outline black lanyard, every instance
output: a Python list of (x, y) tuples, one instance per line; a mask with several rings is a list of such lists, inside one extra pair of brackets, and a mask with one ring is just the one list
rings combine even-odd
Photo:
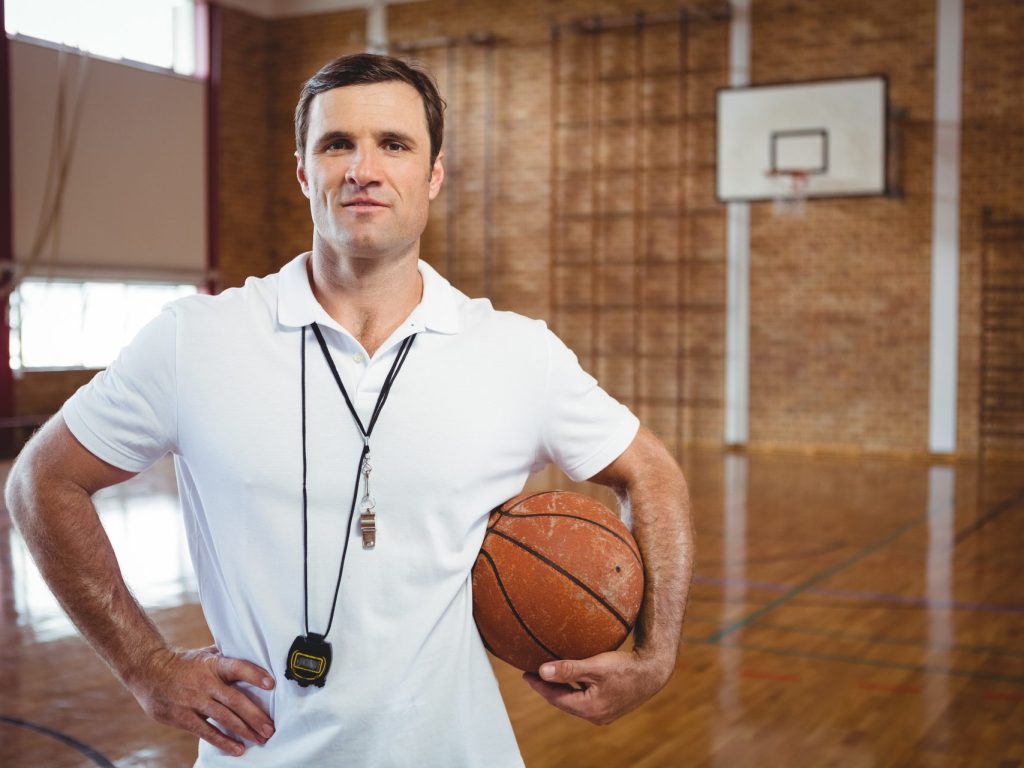
[(326, 362), (363, 439), (363, 448), (359, 458), (339, 569), (328, 624), (322, 635), (310, 633), (308, 617), (308, 515), (306, 413), (306, 327), (302, 328), (300, 359), (301, 365), (302, 462), (303, 573), (305, 636), (298, 636), (289, 653), (287, 677), (296, 680), (300, 686), (323, 685), (330, 662), (330, 648), (325, 639), (332, 626), (348, 548), (360, 482), (360, 473), (365, 477), (365, 495), (366, 511), (360, 516), (364, 537), (364, 547), (373, 548), (375, 541), (375, 528), (372, 498), (369, 494), (370, 456), (370, 438), (393, 384), (407, 357), (415, 338), (415, 333), (403, 340), (382, 387), (368, 425), (364, 426), (356, 411), (330, 354), (319, 326), (314, 322), (310, 323)]

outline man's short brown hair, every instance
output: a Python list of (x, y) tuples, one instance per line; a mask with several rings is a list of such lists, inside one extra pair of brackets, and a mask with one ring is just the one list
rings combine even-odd
[(309, 108), (314, 97), (320, 93), (340, 87), (397, 81), (407, 83), (416, 89), (423, 101), (430, 142), (430, 166), (432, 167), (440, 151), (443, 140), (444, 119), (443, 114), (445, 105), (430, 74), (424, 70), (393, 57), (367, 53), (360, 53), (337, 58), (325, 65), (303, 85), (295, 114), (295, 134), (297, 151), (304, 158), (309, 121)]

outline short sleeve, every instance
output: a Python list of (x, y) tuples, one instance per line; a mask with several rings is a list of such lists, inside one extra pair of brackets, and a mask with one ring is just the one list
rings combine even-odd
[(142, 471), (168, 452), (175, 450), (177, 434), (176, 373), (175, 359), (176, 321), (173, 309), (167, 308), (143, 328), (112, 364), (75, 393), (63, 406), (61, 413), (70, 431), (84, 447), (99, 458), (119, 468), (133, 472)]
[(581, 481), (591, 477), (606, 467), (623, 453), (635, 437), (639, 428), (639, 420), (630, 410), (603, 390), (592, 376), (582, 369), (575, 354), (554, 334), (547, 330), (548, 358), (545, 411), (542, 433), (545, 462), (555, 462), (573, 481)]

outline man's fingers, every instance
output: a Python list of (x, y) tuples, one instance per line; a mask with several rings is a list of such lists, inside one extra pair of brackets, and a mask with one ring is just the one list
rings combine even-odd
[(574, 688), (567, 684), (546, 682), (533, 673), (525, 673), (523, 677), (533, 690), (543, 697), (547, 702), (560, 709), (574, 715), (584, 717), (586, 716), (583, 707), (588, 699), (586, 691)]
[(274, 686), (274, 680), (267, 671), (256, 665), (240, 659), (216, 656), (216, 667), (218, 675), (226, 682), (246, 682), (256, 687), (266, 690), (271, 690)]
[(571, 660), (561, 660), (543, 664), (540, 668), (539, 673), (540, 678), (550, 683), (575, 684), (584, 686), (596, 681), (596, 671), (591, 661)]
[(266, 741), (265, 737), (258, 733), (241, 717), (230, 708), (217, 701), (213, 700), (206, 706), (204, 714), (214, 721), (224, 730), (246, 740), (262, 744)]
[(230, 738), (208, 722), (197, 715), (193, 724), (188, 729), (202, 739), (228, 754), (241, 757), (245, 750), (244, 744)]
[(245, 730), (240, 730), (232, 725), (225, 723), (232, 730), (254, 741), (262, 742), (271, 737), (274, 732), (273, 722), (267, 714), (254, 702), (242, 692), (232, 687), (226, 686), (213, 695), (214, 699), (229, 710), (244, 726)]

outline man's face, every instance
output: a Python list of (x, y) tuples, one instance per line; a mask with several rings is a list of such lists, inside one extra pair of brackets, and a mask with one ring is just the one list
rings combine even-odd
[(440, 156), (430, 166), (430, 142), (422, 98), (413, 87), (401, 81), (341, 87), (318, 94), (311, 102), (305, 157), (297, 155), (297, 180), (309, 201), (314, 225), (314, 243), (339, 256), (375, 258), (418, 253), (418, 242), (427, 222), (429, 202), (438, 195), (444, 175)]

